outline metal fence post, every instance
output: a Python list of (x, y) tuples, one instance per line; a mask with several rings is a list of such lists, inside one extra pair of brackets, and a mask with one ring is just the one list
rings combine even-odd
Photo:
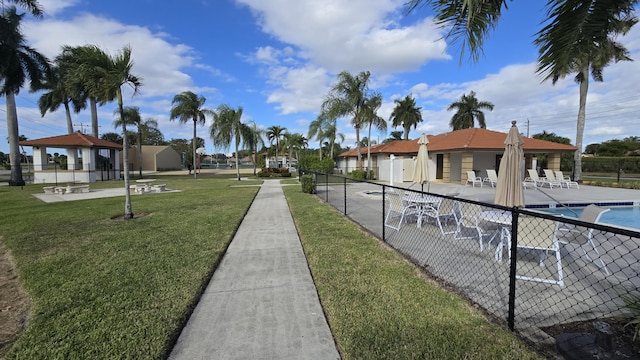
[(383, 183), (382, 188), (382, 238), (383, 242), (386, 242), (386, 235), (385, 216), (386, 194), (386, 187)]
[(516, 268), (517, 243), (518, 233), (517, 231), (518, 227), (518, 220), (519, 212), (512, 210), (511, 239), (510, 257), (509, 288), (508, 311), (508, 318), (507, 320), (509, 329), (513, 332), (515, 326), (514, 322), (515, 318), (515, 312)]
[(344, 199), (344, 211), (345, 217), (347, 214), (347, 181), (346, 177), (343, 177)]
[(329, 203), (328, 188), (328, 182), (329, 176), (327, 172), (325, 175), (325, 186), (326, 198), (326, 202)]

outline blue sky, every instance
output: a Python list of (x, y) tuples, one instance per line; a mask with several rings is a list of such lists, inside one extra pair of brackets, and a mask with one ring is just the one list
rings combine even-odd
[[(422, 109), (424, 121), (409, 136), (416, 139), (421, 133), (437, 134), (449, 131), (449, 122), (453, 113), (446, 111), (447, 105), (474, 90), (479, 100), (493, 102), (495, 110), (486, 114), (487, 128), (507, 133), (511, 120), (517, 120), (521, 133), (532, 135), (544, 131), (567, 137), (574, 143), (579, 91), (571, 77), (554, 84), (542, 82), (535, 72), (536, 50), (531, 43), (542, 19), (544, 1), (511, 1), (503, 19), (484, 45), (484, 56), (474, 63), (465, 56), (460, 64), (459, 44), (445, 42), (442, 29), (435, 26), (429, 8), (421, 8), (406, 16), (402, 13), (405, 0), (187, 0), (179, 3), (157, 0), (121, 0), (101, 1), (79, 0), (39, 0), (47, 12), (43, 19), (25, 18), (23, 32), (32, 46), (52, 59), (59, 54), (62, 45), (94, 44), (114, 54), (127, 44), (132, 47), (134, 64), (133, 73), (143, 78), (143, 85), (138, 94), (125, 93), (125, 106), (139, 106), (144, 118), (155, 118), (165, 138), (192, 138), (192, 125), (169, 121), (172, 96), (188, 89), (207, 98), (206, 106), (213, 109), (222, 104), (244, 108), (243, 122), (254, 122), (264, 129), (275, 124), (307, 136), (309, 123), (316, 118), (322, 101), (339, 72), (345, 70), (355, 74), (363, 70), (371, 71), (371, 89), (382, 93), (385, 101), (378, 114), (388, 120), (396, 99), (412, 94)], [(614, 64), (605, 69), (605, 83), (591, 82), (588, 100), (584, 144), (640, 135), (636, 130), (639, 97), (640, 61)], [(20, 133), (31, 139), (64, 134), (66, 130), (64, 109), (41, 116), (37, 107), (38, 93), (32, 95), (26, 88), (17, 96)], [(100, 134), (117, 131), (113, 126), (115, 102), (99, 107)], [(640, 58), (640, 31), (637, 25), (632, 32), (620, 40), (636, 59)], [(343, 146), (355, 146), (355, 132), (347, 119), (340, 119), (340, 132), (346, 136)], [(206, 140), (207, 153), (230, 151), (213, 148), (208, 124), (198, 128), (198, 135)], [(78, 131), (90, 124), (89, 110), (72, 115)], [(394, 129), (389, 126), (387, 134), (372, 131), (372, 139), (382, 141)], [(8, 152), (8, 144), (0, 141), (0, 151)], [(5, 113), (4, 98), (0, 98), (0, 113)], [(6, 133), (6, 121), (1, 121), (0, 132)], [(310, 140), (310, 147), (317, 147), (317, 141)]]

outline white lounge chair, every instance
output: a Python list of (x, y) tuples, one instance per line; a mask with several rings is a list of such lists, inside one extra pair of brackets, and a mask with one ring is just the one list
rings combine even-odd
[(529, 176), (528, 180), (533, 182), (535, 187), (542, 187), (546, 185), (550, 188), (553, 188), (555, 185), (550, 182), (546, 179), (540, 178), (537, 173), (535, 169), (528, 169)]
[(496, 185), (498, 180), (498, 177), (495, 169), (487, 169), (486, 172), (487, 172), (487, 176), (484, 180), (484, 182), (488, 182), (491, 186), (493, 189)]
[[(518, 250), (523, 250), (540, 252), (539, 268), (532, 268), (531, 266), (521, 265), (517, 267), (533, 274), (533, 276), (523, 275), (516, 275), (516, 279), (555, 284), (560, 286), (564, 286), (562, 262), (559, 241), (556, 235), (558, 227), (558, 222), (552, 220), (524, 215), (519, 217), (518, 223), (517, 244)], [(549, 252), (554, 252), (556, 261), (556, 267), (557, 273), (556, 278), (543, 277), (539, 275), (545, 272), (545, 262)]]
[(559, 170), (556, 170), (555, 173), (557, 181), (558, 179), (561, 183), (561, 185), (565, 186), (568, 188), (574, 187), (579, 190), (579, 185), (577, 182), (570, 180), (572, 179), (568, 176), (563, 175), (563, 172)]
[(545, 177), (546, 181), (548, 181), (551, 189), (554, 186), (562, 188), (562, 182), (556, 178), (553, 170), (549, 169), (544, 169)]
[(475, 187), (477, 183), (479, 185), (480, 185), (481, 188), (483, 184), (483, 181), (481, 177), (476, 176), (475, 172), (473, 171), (467, 171), (467, 179), (466, 183), (472, 183), (472, 186)]
[[(576, 226), (572, 224), (562, 223), (559, 228), (559, 233), (558, 237), (560, 242), (564, 244), (575, 244), (580, 246), (588, 260), (592, 262), (603, 270), (608, 275), (610, 274), (594, 242), (594, 229), (581, 226)], [(604, 213), (611, 209), (601, 207), (591, 204), (584, 209), (579, 218), (579, 220), (591, 223), (596, 223)], [(591, 251), (595, 254), (595, 259), (590, 258), (588, 250)], [(599, 260), (600, 265), (596, 264), (596, 260)]]

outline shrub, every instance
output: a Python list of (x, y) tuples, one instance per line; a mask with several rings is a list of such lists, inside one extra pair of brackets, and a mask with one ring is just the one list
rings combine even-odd
[(304, 193), (314, 194), (315, 192), (315, 187), (314, 180), (312, 176), (313, 175), (304, 175), (301, 177), (302, 191)]
[(258, 177), (269, 177), (271, 176), (270, 172), (260, 171), (257, 174)]
[(365, 180), (366, 178), (366, 171), (362, 170), (354, 170), (350, 173), (353, 178), (357, 180)]
[(320, 160), (318, 155), (313, 154), (304, 157), (299, 160), (298, 167), (300, 169), (324, 173), (331, 173), (335, 165), (333, 159), (327, 158)]

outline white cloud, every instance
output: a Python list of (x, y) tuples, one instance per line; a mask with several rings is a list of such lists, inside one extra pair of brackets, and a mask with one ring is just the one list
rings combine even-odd
[(44, 11), (45, 17), (54, 16), (63, 9), (71, 7), (79, 3), (81, 0), (38, 0)]

